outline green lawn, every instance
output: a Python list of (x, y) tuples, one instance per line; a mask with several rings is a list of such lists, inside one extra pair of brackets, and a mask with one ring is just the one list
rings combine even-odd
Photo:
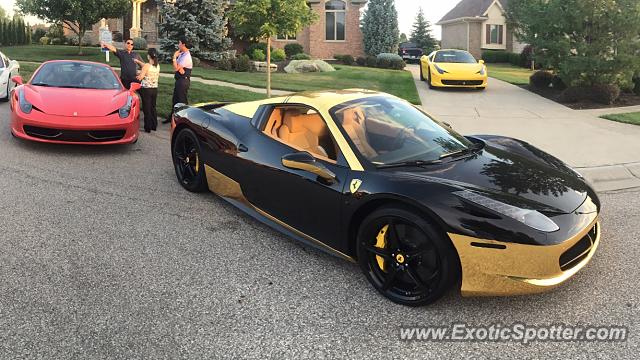
[(529, 69), (523, 68), (511, 65), (512, 64), (493, 64), (487, 64), (489, 76), (515, 85), (529, 85), (529, 77), (534, 73)]
[[(362, 88), (383, 91), (397, 96), (416, 104), (420, 104), (419, 98), (415, 84), (411, 75), (408, 71), (403, 71), (347, 66), (336, 66), (337, 71), (333, 72), (305, 74), (296, 74), (274, 73), (272, 79), (272, 89), (289, 91), (324, 90), (354, 88)], [(31, 45), (0, 48), (9, 58), (24, 61), (41, 62), (53, 59), (78, 59), (92, 61), (105, 62), (105, 56), (100, 50), (94, 47), (84, 48), (85, 55), (79, 57), (77, 47), (67, 46), (51, 46)], [(240, 73), (199, 67), (194, 69), (192, 76), (261, 88), (266, 87), (266, 73)], [(113, 66), (120, 66), (113, 53), (109, 64)], [(172, 72), (171, 66), (167, 64), (162, 67), (163, 72)]]
[(640, 112), (632, 112), (634, 113), (613, 114), (605, 115), (601, 116), (602, 118), (623, 123), (631, 124), (636, 125), (640, 125)]
[[(265, 95), (226, 87), (207, 85), (193, 81), (192, 80), (189, 95), (190, 103), (196, 103), (214, 101), (221, 101), (236, 102), (257, 100), (265, 98)], [(157, 108), (159, 116), (166, 118), (171, 110), (174, 79), (160, 78), (160, 84), (158, 98)], [(29, 80), (36, 69), (39, 65), (21, 63), (20, 74), (25, 82)]]

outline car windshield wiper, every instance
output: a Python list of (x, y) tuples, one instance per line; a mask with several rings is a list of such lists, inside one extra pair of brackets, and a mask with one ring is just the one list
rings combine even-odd
[(51, 85), (46, 83), (38, 82), (36, 83), (32, 83), (31, 85), (36, 86), (49, 87), (53, 85)]
[(87, 89), (86, 87), (80, 86), (68, 85), (66, 86), (58, 86), (58, 87), (62, 88), (66, 88), (83, 89)]
[(464, 149), (444, 154), (440, 156), (440, 160), (447, 158), (456, 158), (467, 155), (472, 154), (473, 154), (484, 147), (483, 144), (475, 144), (471, 146)]
[(378, 170), (379, 169), (383, 169), (401, 167), (416, 167), (432, 165), (440, 164), (443, 162), (440, 160), (431, 160), (427, 161), (423, 160), (411, 160), (413, 161), (408, 161), (392, 163), (387, 164), (377, 165)]

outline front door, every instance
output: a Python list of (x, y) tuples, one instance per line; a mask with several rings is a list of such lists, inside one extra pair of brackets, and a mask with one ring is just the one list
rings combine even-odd
[[(341, 230), (341, 207), (345, 185), (349, 172), (348, 168), (322, 117), (311, 109), (300, 106), (284, 106), (271, 112), (270, 119), (263, 128), (250, 132), (243, 141), (248, 150), (240, 156), (248, 160), (251, 165), (251, 170), (244, 173), (244, 177), (241, 181), (243, 192), (251, 204), (270, 216), (307, 235), (333, 248), (337, 248)], [(314, 156), (316, 162), (335, 174), (335, 180), (328, 181), (309, 171), (289, 168), (283, 165), (282, 158), (287, 155), (305, 151)]]

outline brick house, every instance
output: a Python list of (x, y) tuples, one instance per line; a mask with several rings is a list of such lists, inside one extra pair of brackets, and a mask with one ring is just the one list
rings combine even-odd
[(436, 24), (442, 26), (442, 39), (441, 44), (442, 48), (453, 48), (466, 50), (479, 59), (483, 50), (504, 50), (509, 52), (518, 53), (522, 52), (526, 44), (519, 42), (512, 30), (507, 24), (505, 12), (508, 6), (508, 0), (462, 0)]
[[(273, 48), (282, 48), (287, 44), (296, 42), (302, 45), (307, 53), (314, 58), (329, 59), (338, 54), (350, 54), (355, 57), (364, 55), (363, 35), (360, 29), (361, 10), (366, 4), (368, 0), (307, 0), (308, 5), (319, 15), (319, 20), (314, 24), (305, 28), (295, 36), (278, 36), (272, 40)], [(116, 34), (113, 38), (124, 37), (144, 37), (150, 45), (157, 44), (159, 39), (158, 25), (162, 20), (159, 15), (158, 0), (132, 0), (132, 9), (125, 17), (117, 19), (108, 19), (99, 24), (94, 25), (93, 30), (86, 33), (93, 41), (97, 41), (100, 26), (108, 25), (110, 30)], [(234, 39), (234, 47), (239, 50), (243, 49), (246, 44), (241, 41)], [(236, 0), (230, 0), (230, 7)]]

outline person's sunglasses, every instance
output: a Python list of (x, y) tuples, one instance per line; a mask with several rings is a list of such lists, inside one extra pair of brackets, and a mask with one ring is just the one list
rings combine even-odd
[(127, 42), (126, 45), (133, 45), (133, 43), (131, 42)]

